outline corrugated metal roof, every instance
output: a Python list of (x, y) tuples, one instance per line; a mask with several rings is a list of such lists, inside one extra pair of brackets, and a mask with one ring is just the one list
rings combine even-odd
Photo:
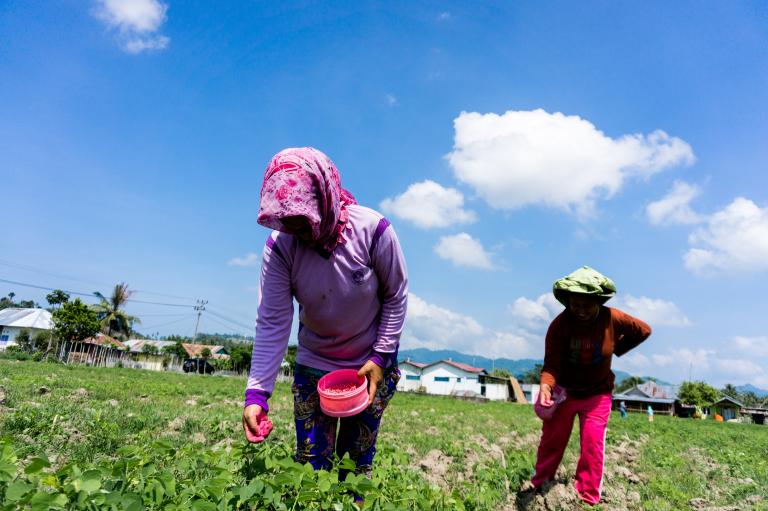
[(729, 396), (723, 396), (720, 400), (716, 401), (713, 405), (716, 405), (727, 401), (732, 403), (740, 407), (744, 407), (744, 404), (737, 400)]
[(228, 358), (228, 354), (227, 356), (226, 353), (218, 353), (224, 349), (224, 347), (219, 345), (206, 345), (186, 343), (182, 343), (182, 346), (188, 354), (190, 358), (196, 358), (201, 357), (203, 350), (207, 348), (210, 350), (212, 358)]
[(399, 363), (399, 365), (406, 364), (407, 364), (411, 365), (420, 369), (425, 367), (429, 364), (423, 363), (415, 362), (408, 360)]
[(443, 359), (438, 361), (427, 364), (410, 361), (403, 361), (398, 364), (409, 364), (420, 369), (422, 369), (442, 363), (449, 365), (466, 372), (473, 373), (480, 373), (485, 372), (485, 369), (471, 366), (470, 365)]
[(125, 349), (129, 348), (125, 344), (118, 340), (104, 334), (100, 333), (93, 337), (90, 337), (82, 341), (83, 342), (89, 344), (93, 344), (102, 346), (106, 344), (111, 344), (120, 348)]
[(144, 345), (148, 344), (153, 345), (158, 349), (158, 351), (167, 346), (177, 344), (173, 341), (164, 341), (149, 339), (131, 339), (123, 343), (128, 347), (131, 352), (136, 353), (141, 353)]
[(471, 366), (470, 365), (452, 361), (450, 360), (442, 360), (428, 365), (434, 365), (442, 362), (443, 363), (453, 366), (464, 371), (472, 373), (480, 373), (485, 371), (484, 369)]
[(34, 308), (7, 308), (0, 311), (0, 326), (23, 328), (28, 328), (46, 330), (53, 328), (52, 314), (48, 311), (44, 309)]
[[(211, 352), (211, 358), (218, 359), (228, 359), (229, 355), (220, 352), (224, 350), (224, 347), (219, 345), (208, 345), (185, 343), (181, 343), (189, 358), (200, 358), (203, 350), (207, 347)], [(142, 353), (144, 345), (155, 345), (160, 352), (164, 347), (176, 345), (176, 341), (167, 341), (148, 339), (131, 339), (125, 343), (132, 353)]]
[(649, 397), (654, 398), (660, 398), (677, 400), (679, 386), (667, 385), (661, 385), (651, 379), (635, 387), (640, 390)]
[(624, 401), (629, 401), (650, 403), (654, 403), (673, 404), (677, 399), (665, 398), (661, 398), (645, 397), (634, 395), (618, 394), (613, 396), (613, 400)]

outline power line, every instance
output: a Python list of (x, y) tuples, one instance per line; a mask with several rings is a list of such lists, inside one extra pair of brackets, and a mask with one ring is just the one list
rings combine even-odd
[(141, 318), (149, 316), (156, 317), (172, 317), (187, 316), (188, 312), (186, 313), (141, 313)]
[(49, 276), (83, 283), (92, 285), (105, 286), (106, 284), (88, 280), (75, 278), (63, 275), (42, 270), (28, 265), (0, 259), (0, 265)]
[(149, 330), (159, 327), (177, 323), (187, 320), (191, 319), (195, 316), (193, 315), (187, 315), (185, 317), (167, 322), (162, 323), (153, 325), (151, 326), (142, 326), (142, 330), (146, 331)]
[(202, 318), (206, 321), (212, 321), (217, 324), (225, 328), (229, 329), (233, 329), (232, 325), (230, 325), (215, 318), (210, 315), (209, 315), (204, 318)]
[(247, 325), (236, 320), (231, 319), (226, 316), (216, 312), (210, 308), (208, 310), (209, 313), (234, 325), (236, 325), (249, 331), (253, 329), (253, 325)]
[(208, 303), (207, 300), (197, 300), (197, 304), (194, 308), (197, 313), (197, 321), (196, 319), (194, 334), (192, 338), (192, 342), (194, 343), (196, 338), (200, 320), (203, 311), (205, 311), (205, 305)]
[(127, 302), (156, 305), (176, 307), (191, 308), (195, 309), (195, 305), (187, 304), (178, 304), (158, 302), (147, 301), (128, 299)]
[[(107, 287), (111, 287), (113, 284), (108, 284), (47, 271), (33, 266), (6, 260), (0, 258), (0, 266), (4, 266), (49, 276), (97, 286)], [(133, 292), (138, 293), (192, 301), (197, 299), (186, 296), (175, 295), (142, 289), (134, 289)], [(194, 304), (170, 304), (157, 302), (129, 299), (134, 303), (141, 303), (181, 307), (190, 307), (194, 308)], [(50, 290), (61, 289), (38, 286), (34, 286), (18, 282), (15, 284), (30, 287), (35, 287), (39, 289)], [(84, 293), (64, 290), (71, 294), (86, 296), (92, 296), (94, 293)], [(239, 317), (240, 313), (222, 308), (220, 308), (226, 312)], [(14, 283), (12, 281), (7, 282)]]
[[(92, 297), (95, 297), (94, 293), (87, 293), (57, 288), (53, 288), (26, 283), (0, 278), (0, 282), (3, 282), (15, 285), (51, 291), (57, 290), (61, 290), (69, 294)], [(195, 305), (187, 304), (179, 304), (158, 302), (128, 299), (127, 302), (147, 304), (176, 307), (193, 308), (196, 306)]]
[[(216, 305), (215, 309), (219, 311), (219, 314), (222, 314), (226, 312), (228, 314), (235, 317), (243, 317), (243, 313), (239, 311), (237, 311), (223, 307), (220, 305)], [(254, 328), (252, 322), (248, 328)]]
[[(110, 288), (113, 285), (47, 271), (34, 266), (24, 264), (2, 259), (0, 259), (0, 265), (53, 277), (94, 285)], [(192, 301), (197, 299), (186, 296), (177, 295), (142, 289), (134, 289), (133, 292), (141, 294), (148, 294), (152, 295)], [(179, 307), (188, 307), (195, 308), (194, 304), (173, 304), (169, 303), (148, 301), (133, 299), (129, 299), (128, 302), (156, 305)], [(52, 288), (21, 283), (22, 282), (6, 281), (18, 285), (46, 290), (53, 290), (61, 288)], [(87, 293), (64, 290), (68, 293), (83, 296), (92, 296), (94, 293)], [(239, 317), (240, 313), (221, 308), (228, 313)], [(238, 326), (244, 327), (242, 323), (238, 323)], [(248, 329), (253, 328), (250, 325)]]
[(162, 293), (140, 289), (136, 289), (135, 292), (138, 293), (150, 294), (152, 295), (171, 298), (187, 300), (193, 300), (193, 298), (182, 296)]
[[(47, 287), (30, 284), (4, 279), (0, 278), (0, 282), (3, 282), (11, 284), (16, 285), (44, 290), (53, 291), (57, 289)], [(94, 297), (93, 293), (85, 293), (68, 290), (62, 290), (71, 295), (73, 294), (76, 295)]]
[[(73, 277), (47, 271), (28, 265), (0, 259), (0, 265), (40, 274), (81, 283), (106, 287), (110, 287), (112, 285), (101, 282), (97, 282), (85, 279)], [(189, 297), (169, 294), (140, 289), (135, 289), (134, 292), (148, 294), (157, 296), (187, 300), (195, 300)]]
[[(89, 293), (67, 289), (55, 288), (6, 279), (0, 277), (0, 282), (6, 283), (19, 286), (49, 291), (61, 290), (71, 295), (83, 296), (91, 298), (95, 297), (94, 293)], [(198, 305), (173, 303), (149, 301), (132, 299), (128, 299), (127, 302), (133, 303), (153, 305), (192, 309), (197, 310)], [(231, 324), (248, 331), (252, 330), (254, 326), (231, 318), (219, 312), (217, 312), (209, 307), (206, 310), (211, 314)]]

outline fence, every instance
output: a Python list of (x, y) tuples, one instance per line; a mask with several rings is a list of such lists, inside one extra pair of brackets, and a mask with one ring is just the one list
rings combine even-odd
[[(166, 355), (146, 353), (132, 353), (107, 344), (101, 345), (89, 342), (73, 342), (65, 341), (60, 343), (57, 352), (57, 358), (65, 364), (79, 364), (97, 367), (122, 367), (145, 370), (183, 372), (183, 359), (175, 355)], [(233, 364), (226, 369), (217, 367), (215, 374), (222, 376), (238, 377), (247, 376), (249, 367)], [(277, 382), (290, 382), (293, 378), (293, 369), (285, 363), (280, 367), (277, 377)]]
[(61, 361), (67, 364), (82, 364), (94, 366), (113, 367), (120, 365), (126, 366), (130, 361), (130, 354), (113, 346), (107, 345), (98, 345), (93, 343), (64, 341), (60, 343), (57, 353), (57, 358)]

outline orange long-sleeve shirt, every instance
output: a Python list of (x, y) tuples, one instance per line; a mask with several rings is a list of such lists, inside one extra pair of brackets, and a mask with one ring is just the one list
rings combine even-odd
[(611, 369), (612, 354), (621, 356), (637, 346), (650, 336), (651, 328), (648, 324), (615, 308), (601, 306), (597, 318), (592, 322), (585, 324), (578, 322), (567, 309), (553, 320), (546, 335), (545, 357), (541, 377), (541, 383), (553, 386), (557, 384), (566, 389), (576, 399), (612, 392), (615, 376)]

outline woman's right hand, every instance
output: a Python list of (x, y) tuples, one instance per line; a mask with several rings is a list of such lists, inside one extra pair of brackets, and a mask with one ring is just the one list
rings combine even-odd
[(254, 443), (259, 443), (265, 440), (272, 430), (273, 426), (272, 422), (268, 419), (267, 413), (263, 411), (262, 407), (258, 405), (249, 405), (244, 408), (242, 421), (247, 441)]
[(552, 397), (552, 392), (551, 387), (547, 384), (541, 384), (540, 387), (539, 400), (541, 405), (547, 407), (551, 406), (553, 404)]

